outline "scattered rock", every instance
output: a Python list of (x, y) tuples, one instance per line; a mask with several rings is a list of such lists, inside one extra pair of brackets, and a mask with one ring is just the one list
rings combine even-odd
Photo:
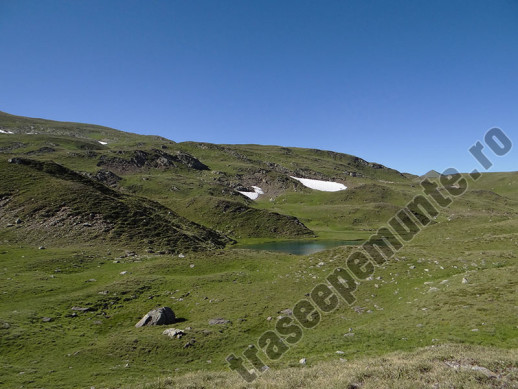
[(294, 313), (293, 312), (292, 310), (288, 308), (289, 309), (285, 309), (281, 311), (280, 312), (280, 313), (285, 315), (290, 316)]
[(2, 328), (5, 329), (9, 329), (11, 327), (9, 323), (5, 322), (2, 324)]
[(174, 328), (170, 328), (165, 330), (164, 330), (162, 334), (165, 335), (166, 335), (171, 338), (176, 338), (180, 339), (185, 333), (182, 330)]
[(39, 249), (40, 250), (44, 250), (47, 248), (44, 246), (39, 246), (38, 250)]
[(15, 224), (21, 224), (22, 222), (23, 221), (19, 218), (18, 217), (15, 221)]
[(94, 309), (87, 307), (81, 307), (75, 306), (70, 309), (74, 311), (85, 312), (91, 311)]
[(307, 359), (305, 358), (303, 358), (299, 360), (299, 364), (305, 365), (307, 363)]
[(210, 319), (209, 321), (209, 325), (218, 325), (230, 323), (230, 320), (225, 319), (221, 318), (216, 318), (214, 319)]
[(453, 361), (445, 361), (444, 363), (448, 366), (456, 370), (472, 370), (480, 372), (485, 375), (489, 378), (495, 378), (499, 377), (495, 373), (484, 367), (476, 365), (465, 364), (461, 364), (457, 362)]
[(185, 344), (184, 344), (183, 348), (187, 348), (193, 346), (195, 343), (196, 342), (194, 338), (192, 339), (188, 342)]
[(42, 320), (42, 322), (51, 322), (53, 319), (49, 317), (43, 317)]
[(162, 307), (157, 309), (152, 310), (145, 315), (145, 316), (134, 326), (138, 328), (143, 326), (162, 325), (173, 324), (176, 319), (175, 315), (171, 308), (167, 307)]
[(466, 284), (470, 282), (465, 278), (462, 278), (462, 284)]
[(128, 273), (127, 271), (124, 271), (120, 272), (120, 275), (124, 275)]

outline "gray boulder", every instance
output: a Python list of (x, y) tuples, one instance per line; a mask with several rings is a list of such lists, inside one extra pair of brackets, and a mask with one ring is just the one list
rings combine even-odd
[(164, 325), (171, 324), (175, 323), (176, 318), (174, 313), (171, 308), (167, 307), (163, 307), (156, 309), (152, 310), (145, 315), (135, 326), (137, 328), (145, 326), (160, 325)]

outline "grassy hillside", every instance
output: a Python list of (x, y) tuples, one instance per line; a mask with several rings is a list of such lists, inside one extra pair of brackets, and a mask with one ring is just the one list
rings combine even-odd
[[(394, 204), (384, 200), (386, 185), (405, 185), (411, 182), (410, 178), (394, 170), (350, 155), (321, 150), (252, 145), (218, 145), (191, 142), (177, 143), (163, 138), (131, 134), (99, 126), (26, 118), (0, 113), (0, 128), (13, 134), (0, 134), (0, 153), (6, 157), (21, 156), (43, 161), (53, 161), (77, 172), (85, 172), (94, 177), (108, 173), (121, 179), (107, 183), (115, 190), (145, 197), (157, 201), (184, 217), (225, 233), (235, 239), (312, 236), (314, 227), (324, 237), (346, 225), (357, 231), (376, 225), (394, 210)], [(372, 193), (369, 203), (380, 205), (358, 211), (351, 209), (347, 215), (339, 212), (334, 226), (323, 226), (313, 222), (311, 229), (303, 225), (315, 218), (301, 212), (303, 223), (293, 210), (275, 206), (288, 196), (288, 202), (296, 207), (299, 202), (289, 196), (300, 194), (324, 205), (333, 202), (339, 207), (343, 202), (337, 202), (332, 194), (314, 192), (289, 176), (336, 181), (346, 184), (351, 190), (360, 185)], [(265, 193), (256, 201), (251, 201), (237, 191), (253, 191), (252, 186), (259, 186)]]
[[(422, 348), (410, 353), (397, 352), (379, 357), (366, 358), (350, 361), (343, 358), (337, 361), (316, 363), (312, 366), (268, 371), (249, 387), (254, 388), (313, 388), (317, 387), (328, 388), (359, 388), (366, 389), (395, 388), (408, 389), (432, 387), (441, 388), (516, 388), (518, 355), (516, 350), (503, 350), (478, 346), (456, 345), (441, 345)], [(213, 387), (243, 388), (243, 381), (235, 374), (228, 372), (216, 373), (192, 373), (177, 377), (164, 378), (148, 385), (130, 385), (129, 388), (168, 389), (173, 388)]]
[[(231, 237), (241, 242), (251, 239), (308, 238), (366, 239), (416, 195), (422, 194), (418, 178), (345, 154), (315, 150), (259, 145), (216, 145), (190, 142), (177, 143), (161, 138), (140, 136), (94, 126), (36, 120), (40, 134), (30, 134), (33, 119), (0, 115), (0, 126), (14, 134), (0, 134), (0, 371), (0, 387), (100, 387), (104, 388), (243, 387), (245, 382), (228, 369), (225, 359), (231, 352), (239, 356), (282, 316), (345, 261), (357, 246), (345, 246), (306, 256), (223, 247)], [(377, 268), (372, 277), (358, 283), (353, 305), (342, 303), (331, 313), (322, 313), (319, 326), (304, 331), (302, 339), (276, 361), (259, 354), (271, 368), (250, 387), (489, 387), (518, 388), (517, 331), (518, 173), (485, 173), (436, 217), (390, 261)], [(169, 305), (180, 320), (171, 326), (135, 328), (135, 324), (149, 309)], [(310, 190), (289, 176), (338, 181), (349, 189), (332, 193)], [(238, 192), (251, 190), (256, 185), (266, 192), (253, 201)], [(186, 332), (180, 340), (161, 333), (172, 326)], [(215, 318), (227, 320), (221, 324), (209, 324)]]
[(21, 158), (13, 158), (8, 161), (0, 161), (0, 218), (2, 222), (0, 229), (4, 236), (16, 242), (24, 242), (43, 246), (50, 245), (64, 245), (79, 241), (98, 244), (108, 243), (133, 249), (178, 252), (224, 247), (230, 240), (224, 236), (184, 219), (157, 203), (146, 199), (120, 193), (84, 176), (78, 174), (58, 164)]

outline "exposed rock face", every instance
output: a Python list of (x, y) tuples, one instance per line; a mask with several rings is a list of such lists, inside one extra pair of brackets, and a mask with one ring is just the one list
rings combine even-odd
[(181, 163), (190, 168), (197, 170), (209, 170), (208, 166), (207, 166), (191, 155), (187, 153), (182, 152), (178, 152), (176, 156), (176, 157)]
[(176, 319), (175, 315), (171, 308), (167, 307), (160, 307), (162, 308), (155, 309), (147, 313), (135, 326), (137, 328), (145, 326), (174, 324)]
[(46, 147), (42, 147), (37, 150), (27, 152), (26, 154), (29, 155), (39, 154), (46, 153), (51, 153), (56, 151), (54, 148), (45, 146)]
[(117, 186), (118, 182), (123, 179), (122, 178), (110, 171), (101, 169), (94, 175), (88, 175), (89, 177), (94, 179), (104, 184), (112, 187)]
[(187, 153), (179, 151), (175, 155), (169, 154), (161, 150), (154, 149), (150, 152), (140, 150), (136, 150), (132, 152), (117, 152), (118, 156), (101, 156), (99, 161), (98, 166), (105, 166), (120, 172), (125, 172), (132, 171), (136, 169), (146, 168), (164, 168), (184, 166), (197, 170), (208, 170), (210, 168), (193, 156)]

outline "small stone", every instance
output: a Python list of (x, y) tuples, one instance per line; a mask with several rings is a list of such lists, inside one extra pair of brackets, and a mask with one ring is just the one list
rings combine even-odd
[(269, 315), (266, 319), (267, 321), (271, 321), (272, 319), (271, 315), (270, 317)]
[(189, 268), (193, 268), (196, 266), (193, 264), (188, 265), (191, 267)]
[(462, 284), (466, 284), (470, 282), (465, 278), (462, 278)]
[(340, 350), (339, 350), (335, 352), (337, 353), (335, 354), (341, 354), (339, 355), (344, 354), (345, 354), (345, 352)]
[(188, 342), (185, 344), (184, 344), (183, 348), (187, 348), (193, 346), (195, 343), (196, 342), (194, 338), (192, 339)]
[(42, 320), (42, 322), (51, 322), (53, 319), (49, 317), (43, 317)]
[(120, 275), (124, 275), (128, 273), (127, 271), (124, 271), (120, 272)]
[(229, 320), (222, 318), (216, 318), (214, 319), (210, 319), (209, 321), (209, 325), (218, 325), (230, 323), (230, 320)]
[(176, 338), (180, 339), (184, 334), (184, 331), (174, 328), (171, 328), (164, 330), (162, 334), (167, 336), (171, 338)]
[(15, 221), (15, 224), (21, 224), (22, 222), (23, 221), (19, 218), (18, 217)]
[(305, 358), (303, 358), (299, 360), (299, 364), (305, 365), (307, 363), (307, 359)]
[(185, 258), (185, 255), (183, 254), (179, 254), (178, 257), (181, 258)]
[(74, 306), (70, 309), (74, 311), (85, 312), (91, 311), (92, 309), (88, 307), (82, 307)]
[(40, 250), (44, 250), (47, 248), (44, 246), (39, 246), (38, 250), (39, 249)]
[(10, 328), (10, 324), (6, 322), (5, 321), (2, 325), (3, 330), (4, 329), (8, 329)]

